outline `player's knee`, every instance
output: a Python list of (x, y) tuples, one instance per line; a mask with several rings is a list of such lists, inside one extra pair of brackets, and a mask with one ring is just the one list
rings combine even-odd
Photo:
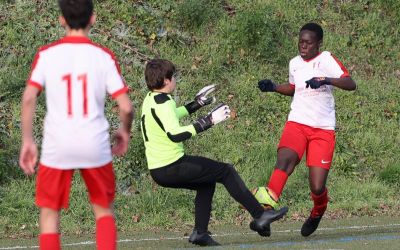
[(236, 172), (235, 168), (231, 165), (230, 164), (226, 164), (226, 168), (227, 170), (226, 171), (230, 173), (235, 173)]
[(311, 191), (314, 195), (318, 195), (322, 194), (325, 190), (325, 186), (320, 184), (311, 184)]
[(223, 179), (225, 179), (229, 177), (230, 176), (231, 176), (235, 175), (236, 171), (232, 165), (228, 164), (224, 164), (222, 170), (221, 168), (221, 172), (220, 172)]
[(96, 204), (92, 204), (94, 214), (96, 219), (98, 219), (102, 217), (109, 216), (113, 216), (113, 210), (111, 206), (109, 207), (104, 207)]
[(60, 211), (56, 209), (44, 207), (43, 206), (40, 210), (40, 213), (41, 217), (48, 218), (58, 218)]
[(289, 176), (294, 170), (296, 165), (296, 161), (289, 158), (281, 158), (283, 159), (278, 159), (276, 164), (276, 168), (281, 169), (279, 170), (285, 171)]
[(229, 166), (231, 167), (232, 175), (235, 181), (235, 184), (238, 188), (240, 190), (243, 192), (248, 192), (248, 190), (243, 180), (237, 172), (233, 166)]

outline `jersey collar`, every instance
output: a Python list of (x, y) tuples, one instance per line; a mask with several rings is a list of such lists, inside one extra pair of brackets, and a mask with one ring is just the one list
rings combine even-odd
[(60, 41), (62, 43), (92, 43), (92, 42), (88, 37), (78, 36), (67, 36), (63, 37)]
[(316, 56), (310, 59), (306, 60), (304, 59), (300, 56), (301, 59), (306, 62), (309, 62), (313, 60), (319, 56), (319, 54), (320, 56), (322, 52), (319, 52)]

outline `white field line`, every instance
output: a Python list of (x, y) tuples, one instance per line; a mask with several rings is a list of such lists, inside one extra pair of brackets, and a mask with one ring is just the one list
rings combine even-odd
[[(358, 225), (348, 226), (333, 227), (323, 228), (318, 228), (318, 231), (325, 231), (354, 230), (358, 230), (378, 228), (393, 228), (400, 227), (400, 224), (388, 224), (384, 225), (368, 225), (356, 226)], [(167, 237), (151, 238), (129, 239), (122, 239), (117, 241), (118, 243), (133, 242), (153, 241), (176, 240), (188, 239), (188, 236), (181, 237)], [(212, 236), (217, 237), (221, 237), (241, 235), (250, 235), (257, 234), (254, 232), (247, 233), (222, 233), (212, 234)], [(30, 246), (24, 246), (4, 247), (0, 247), (0, 250), (25, 249), (37, 249), (40, 247), (36, 245)], [(93, 245), (96, 243), (93, 241), (84, 241), (80, 242), (63, 244), (62, 246), (76, 246), (89, 245)], [(277, 230), (272, 232), (276, 233), (280, 233), (282, 234), (294, 232), (299, 232), (299, 229), (287, 229), (285, 230)]]

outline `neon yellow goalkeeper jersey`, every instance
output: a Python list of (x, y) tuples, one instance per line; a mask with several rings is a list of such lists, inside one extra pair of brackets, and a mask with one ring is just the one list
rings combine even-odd
[(150, 169), (156, 169), (170, 164), (176, 161), (184, 155), (183, 145), (182, 141), (186, 140), (197, 134), (193, 125), (181, 126), (179, 122), (179, 119), (190, 114), (185, 107), (186, 106), (176, 107), (176, 103), (169, 94), (154, 92), (149, 92), (143, 101), (141, 119), (141, 126), (142, 134), (145, 146), (145, 152), (149, 170)]

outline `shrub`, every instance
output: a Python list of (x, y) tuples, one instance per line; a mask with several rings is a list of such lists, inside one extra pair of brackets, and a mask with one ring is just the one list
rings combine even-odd
[(18, 165), (17, 159), (18, 152), (14, 151), (10, 151), (4, 150), (0, 148), (0, 184), (2, 184), (14, 179), (16, 179), (22, 177), (23, 175), (22, 171), (17, 167)]
[(219, 6), (218, 1), (206, 0), (185, 0), (180, 4), (178, 4), (176, 12), (176, 17), (177, 23), (181, 25), (184, 29), (194, 29), (199, 27), (206, 23), (210, 23), (218, 18), (222, 14), (222, 10)]
[(391, 165), (389, 166), (380, 172), (379, 177), (381, 180), (389, 184), (399, 184), (400, 176), (400, 166), (398, 165)]
[(284, 66), (292, 55), (293, 54), (289, 52), (295, 48), (291, 42), (291, 35), (289, 34), (289, 30), (285, 22), (279, 19), (275, 14), (273, 8), (267, 5), (264, 5), (259, 8), (252, 8), (239, 12), (228, 29), (229, 41), (233, 48), (237, 50), (243, 50), (253, 56), (262, 57), (267, 61), (273, 63), (277, 63)]

